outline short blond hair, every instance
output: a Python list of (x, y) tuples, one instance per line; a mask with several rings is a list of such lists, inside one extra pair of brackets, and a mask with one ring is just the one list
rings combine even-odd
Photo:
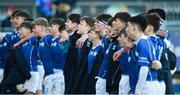
[(40, 17), (38, 18), (33, 21), (31, 22), (33, 23), (31, 23), (34, 28), (35, 25), (39, 25), (47, 27), (49, 26), (49, 24), (47, 19), (43, 17)]

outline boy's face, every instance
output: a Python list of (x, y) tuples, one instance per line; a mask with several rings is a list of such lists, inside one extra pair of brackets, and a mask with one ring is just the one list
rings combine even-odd
[(13, 27), (18, 28), (24, 20), (26, 18), (19, 16), (14, 16), (16, 17), (11, 17), (11, 20), (10, 21)]
[(25, 27), (20, 27), (19, 30), (20, 37), (21, 39), (26, 37), (30, 34), (31, 30)]
[(88, 34), (86, 32), (90, 31), (89, 30), (88, 26), (85, 20), (80, 21), (80, 24), (78, 26), (78, 32), (76, 33), (81, 34)]
[(40, 25), (36, 25), (33, 27), (33, 31), (37, 37), (41, 37), (42, 32), (45, 32), (43, 28), (44, 27)]
[(137, 34), (135, 30), (135, 25), (137, 24), (133, 24), (130, 22), (128, 22), (126, 29), (126, 30), (128, 37), (129, 38), (133, 40), (137, 40), (134, 38), (136, 38), (136, 34)]
[(101, 24), (103, 23), (98, 20), (95, 21), (95, 26), (97, 30), (98, 31), (102, 31), (105, 27), (105, 25)]
[(117, 30), (119, 31), (123, 29), (125, 27), (125, 23), (119, 19), (115, 19), (112, 23), (112, 27)]
[(57, 34), (59, 32), (58, 27), (59, 29), (59, 25), (55, 24), (53, 24), (49, 27), (49, 31), (51, 35)]
[(72, 29), (75, 27), (76, 27), (77, 24), (72, 22), (71, 20), (67, 19), (67, 21), (65, 23), (66, 27), (65, 25), (67, 31), (72, 31), (73, 33)]
[(91, 30), (93, 31), (90, 31), (88, 34), (90, 42), (91, 41), (94, 41), (92, 40), (97, 39), (97, 33), (96, 35), (95, 31)]
[(118, 40), (121, 46), (124, 48), (127, 43), (128, 43), (128, 38), (124, 35), (126, 34), (121, 34), (118, 38)]
[(118, 31), (113, 28), (111, 28), (111, 31), (110, 29), (108, 33), (109, 37), (114, 38), (112, 37), (117, 37), (118, 33)]

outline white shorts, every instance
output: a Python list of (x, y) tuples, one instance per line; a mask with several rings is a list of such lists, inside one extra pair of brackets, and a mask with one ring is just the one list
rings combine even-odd
[(31, 73), (31, 77), (28, 81), (27, 79), (25, 83), (24, 84), (26, 90), (27, 88), (27, 91), (31, 92), (36, 93), (37, 89), (38, 89), (39, 79), (39, 73), (37, 72), (29, 72)]
[(159, 95), (165, 95), (166, 88), (165, 83), (164, 81), (159, 81)]
[(38, 65), (37, 68), (38, 66), (39, 79), (38, 90), (41, 90), (42, 92), (42, 85), (44, 77), (45, 72), (44, 69), (43, 65)]
[(55, 74), (52, 74), (45, 77), (44, 82), (45, 87), (44, 92), (44, 94), (64, 94), (65, 89), (65, 85), (63, 71), (61, 70), (57, 70), (56, 69)]
[(3, 70), (4, 69), (0, 68), (0, 84), (3, 79)]
[(146, 81), (145, 86), (144, 86), (142, 91), (142, 95), (158, 95), (159, 93), (159, 82), (157, 81)]
[(129, 76), (127, 75), (121, 75), (121, 79), (119, 83), (119, 95), (123, 95), (121, 94), (125, 95), (123, 94), (128, 94), (130, 90), (129, 80)]
[(106, 79), (104, 79), (100, 77), (95, 77), (98, 79), (96, 83), (96, 94), (108, 94), (106, 91)]

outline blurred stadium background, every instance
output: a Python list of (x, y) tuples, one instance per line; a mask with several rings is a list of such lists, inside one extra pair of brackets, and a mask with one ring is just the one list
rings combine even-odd
[(49, 19), (53, 17), (59, 17), (66, 18), (67, 13), (74, 12), (82, 14), (80, 15), (85, 15), (94, 17), (103, 12), (104, 13), (109, 13), (113, 15), (117, 12), (122, 11), (126, 11), (133, 15), (134, 15), (145, 12), (149, 9), (154, 8), (160, 8), (164, 9), (167, 13), (167, 21), (165, 22), (165, 26), (171, 34), (171, 40), (173, 44), (173, 49), (177, 57), (177, 70), (175, 74), (173, 76), (174, 90), (175, 88), (176, 93), (180, 94), (180, 0), (0, 0), (0, 36), (1, 36), (5, 33), (12, 31), (12, 29), (9, 21), (11, 13), (15, 10), (17, 9), (21, 9), (29, 11), (33, 19), (37, 18), (35, 17), (43, 16)]

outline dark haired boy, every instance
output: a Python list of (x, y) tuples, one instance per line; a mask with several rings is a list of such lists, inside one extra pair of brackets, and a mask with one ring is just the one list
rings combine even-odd
[[(144, 32), (147, 26), (147, 20), (142, 16), (133, 16), (135, 17), (131, 17), (128, 21), (127, 28), (126, 27), (127, 33), (129, 38), (135, 41), (135, 45), (130, 51), (130, 56), (128, 61), (130, 62), (129, 69), (129, 73), (130, 83), (131, 93), (140, 94), (157, 94), (158, 90), (155, 85), (158, 84), (154, 80), (155, 75), (149, 70), (151, 67), (151, 62), (154, 61), (155, 57), (153, 56), (152, 51), (156, 51), (153, 48), (152, 42), (148, 39), (148, 37), (144, 35)], [(146, 84), (148, 85), (145, 85)]]

